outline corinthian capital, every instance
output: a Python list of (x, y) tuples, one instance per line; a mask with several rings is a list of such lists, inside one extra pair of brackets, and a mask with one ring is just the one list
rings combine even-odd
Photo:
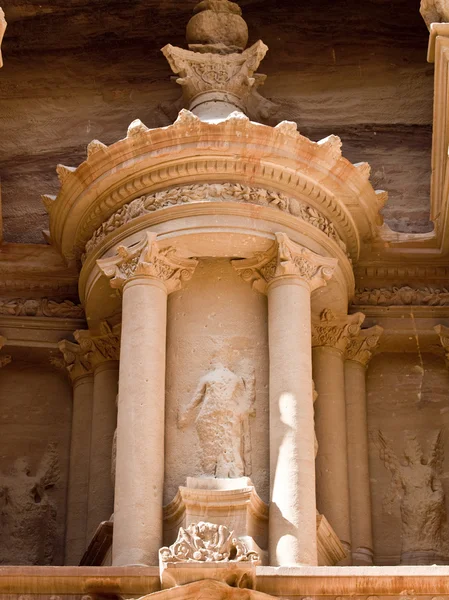
[(379, 326), (374, 326), (367, 329), (362, 329), (356, 337), (350, 337), (346, 350), (345, 356), (346, 360), (350, 360), (358, 362), (364, 366), (368, 364), (383, 332), (383, 328)]
[(74, 332), (74, 336), (80, 347), (80, 349), (84, 356), (88, 356), (91, 364), (94, 368), (98, 365), (110, 361), (119, 361), (120, 339), (113, 331), (107, 322), (102, 322), (100, 326), (100, 334), (95, 336), (88, 330), (78, 330)]
[(91, 353), (82, 349), (80, 345), (67, 340), (63, 340), (58, 343), (59, 349), (63, 355), (64, 365), (73, 383), (77, 379), (83, 376), (93, 374), (93, 369), (91, 357)]
[(300, 245), (291, 241), (285, 233), (275, 233), (276, 241), (268, 251), (257, 253), (250, 259), (232, 260), (232, 265), (244, 280), (252, 284), (253, 288), (262, 293), (266, 293), (268, 284), (275, 279), (283, 277), (298, 277), (308, 283), (311, 291), (325, 285), (332, 276), (337, 263), (337, 259), (323, 257)]
[(145, 276), (165, 282), (168, 294), (181, 288), (183, 282), (191, 278), (198, 263), (196, 259), (190, 259), (179, 256), (176, 249), (172, 247), (160, 249), (157, 240), (157, 234), (146, 232), (141, 242), (130, 247), (119, 246), (115, 257), (97, 260), (97, 264), (102, 271), (110, 280), (111, 287), (121, 289), (132, 278), (138, 276)]
[(352, 315), (336, 315), (329, 309), (325, 309), (321, 314), (319, 320), (312, 321), (312, 347), (318, 347), (322, 346), (334, 348), (342, 352), (345, 352), (351, 340), (359, 336), (365, 316), (361, 313), (356, 313)]

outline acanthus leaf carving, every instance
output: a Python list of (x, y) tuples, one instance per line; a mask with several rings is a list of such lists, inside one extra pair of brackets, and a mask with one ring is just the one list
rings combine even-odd
[(359, 336), (365, 316), (361, 313), (356, 313), (352, 315), (335, 315), (331, 309), (324, 309), (320, 315), (319, 319), (312, 320), (312, 347), (331, 347), (343, 352), (345, 352), (351, 340)]
[(268, 284), (275, 278), (291, 276), (298, 277), (308, 283), (311, 291), (323, 286), (332, 276), (337, 263), (337, 259), (320, 256), (307, 248), (291, 241), (285, 233), (275, 233), (276, 241), (268, 251), (255, 253), (254, 257), (247, 259), (232, 260), (232, 264), (235, 270), (239, 273), (243, 280), (249, 282), (253, 288), (262, 293), (266, 293)]
[(367, 329), (361, 329), (357, 337), (350, 337), (348, 344), (345, 351), (345, 356), (346, 360), (351, 360), (360, 363), (366, 367), (369, 362), (383, 332), (383, 328), (377, 325)]
[(93, 372), (93, 367), (91, 357), (91, 353), (88, 351), (83, 351), (80, 345), (66, 340), (61, 340), (58, 344), (59, 349), (63, 356), (66, 369), (72, 381), (73, 382), (80, 377), (92, 374)]
[(120, 341), (119, 336), (114, 333), (112, 329), (106, 321), (100, 323), (100, 335), (94, 335), (88, 330), (78, 330), (74, 332), (74, 336), (80, 347), (81, 352), (88, 357), (88, 359), (94, 368), (99, 364), (108, 361), (119, 361)]
[(247, 186), (237, 183), (225, 183), (223, 184), (197, 184), (165, 190), (146, 196), (140, 197), (126, 204), (107, 219), (95, 232), (86, 245), (85, 250), (86, 254), (92, 252), (104, 239), (107, 235), (136, 218), (166, 207), (195, 202), (241, 202), (273, 207), (288, 213), (320, 230), (328, 237), (337, 243), (342, 250), (346, 253), (346, 247), (331, 221), (320, 213), (317, 209), (281, 193), (257, 187)]
[(169, 247), (161, 249), (157, 241), (157, 234), (147, 231), (140, 242), (131, 247), (119, 246), (115, 257), (97, 260), (97, 264), (105, 276), (109, 278), (111, 287), (121, 289), (129, 279), (139, 276), (145, 276), (162, 281), (165, 285), (168, 293), (181, 289), (182, 283), (191, 278), (198, 263), (197, 259), (185, 258), (180, 256), (175, 248)]
[(180, 527), (177, 539), (173, 545), (161, 548), (158, 552), (162, 563), (177, 562), (185, 563), (192, 562), (236, 562), (249, 561), (254, 562), (259, 561), (259, 555), (255, 552), (249, 551), (243, 542), (238, 538), (224, 525), (219, 525), (201, 521), (186, 528)]

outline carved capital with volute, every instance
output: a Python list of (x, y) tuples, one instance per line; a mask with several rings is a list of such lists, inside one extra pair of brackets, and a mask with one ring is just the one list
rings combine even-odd
[(319, 320), (312, 320), (312, 347), (331, 347), (341, 352), (345, 352), (351, 340), (355, 339), (359, 336), (365, 316), (361, 313), (356, 313), (352, 315), (335, 315), (331, 309), (326, 309), (322, 311)]
[(266, 293), (269, 285), (280, 278), (297, 278), (307, 283), (311, 291), (325, 285), (332, 276), (337, 263), (337, 259), (320, 256), (307, 248), (290, 240), (285, 233), (275, 233), (276, 240), (272, 247), (266, 252), (257, 253), (250, 259), (232, 260), (232, 265), (245, 282), (249, 282), (253, 288), (262, 293)]
[[(0, 355), (0, 368), (4, 367), (12, 362), (12, 357), (9, 355)], [(6, 344), (7, 340), (7, 338), (3, 336), (0, 336), (0, 350)]]
[(63, 340), (58, 343), (59, 349), (63, 356), (64, 365), (73, 384), (80, 377), (91, 375), (93, 374), (93, 367), (91, 357), (91, 353), (82, 348), (79, 344), (71, 342), (67, 340)]
[(87, 356), (94, 370), (99, 365), (107, 362), (119, 360), (120, 346), (120, 341), (119, 337), (112, 329), (107, 322), (103, 321), (100, 325), (100, 335), (94, 335), (88, 330), (78, 330), (74, 332), (74, 336), (80, 347), (80, 349), (84, 356)]
[(345, 353), (345, 359), (357, 362), (366, 367), (371, 359), (374, 351), (378, 345), (381, 336), (383, 332), (383, 328), (377, 325), (370, 328), (360, 330), (359, 334), (354, 337), (350, 336)]
[(129, 247), (121, 246), (117, 247), (117, 255), (111, 258), (97, 260), (97, 264), (105, 276), (109, 278), (111, 287), (121, 290), (127, 282), (134, 278), (141, 277), (146, 277), (163, 282), (168, 294), (181, 288), (183, 283), (192, 277), (198, 262), (197, 260), (180, 256), (175, 248), (169, 247), (160, 249), (156, 233), (146, 232), (141, 242)]

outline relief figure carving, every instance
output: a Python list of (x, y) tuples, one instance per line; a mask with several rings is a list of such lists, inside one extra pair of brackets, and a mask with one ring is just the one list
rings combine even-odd
[(9, 474), (1, 476), (0, 485), (0, 565), (12, 564), (31, 565), (48, 565), (53, 563), (55, 544), (57, 510), (47, 491), (55, 486), (60, 476), (58, 455), (55, 444), (49, 444), (35, 475), (31, 475), (31, 469), (27, 458), (23, 457), (16, 460)]
[(200, 408), (194, 421), (201, 448), (201, 459), (203, 475), (220, 478), (248, 476), (251, 474), (251, 443), (249, 417), (255, 415), (255, 377), (252, 368), (247, 374), (239, 375), (217, 360), (209, 372), (201, 378), (192, 399), (184, 411), (179, 413), (178, 424), (181, 429), (190, 423), (197, 408)]
[(396, 455), (390, 443), (379, 430), (374, 440), (378, 448), (380, 457), (392, 476), (390, 493), (385, 496), (384, 507), (388, 510), (395, 501), (399, 499), (402, 528), (401, 564), (417, 564), (418, 559), (423, 565), (427, 556), (430, 564), (447, 556), (448, 551), (447, 538), (447, 517), (444, 492), (441, 480), (444, 456), (444, 440), (441, 429), (435, 435), (429, 446), (428, 457), (424, 456), (423, 450), (415, 434), (406, 431), (406, 440), (401, 461)]

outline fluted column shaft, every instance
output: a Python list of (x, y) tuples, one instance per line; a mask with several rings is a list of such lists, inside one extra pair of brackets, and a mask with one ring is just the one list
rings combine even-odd
[(313, 377), (318, 397), (315, 407), (315, 424), (319, 448), (316, 460), (317, 494), (318, 509), (327, 519), (347, 551), (347, 556), (341, 564), (351, 564), (351, 536), (347, 439), (345, 385), (344, 352), (351, 335), (357, 335), (365, 316), (359, 314), (350, 316), (336, 317), (330, 310), (322, 312), (320, 321), (314, 323), (313, 336)]
[(368, 434), (366, 395), (366, 372), (368, 363), (383, 331), (382, 327), (376, 326), (368, 329), (361, 330), (359, 335), (351, 339), (346, 349), (345, 374), (347, 430), (348, 464), (350, 503), (352, 543), (352, 561), (354, 565), (373, 565), (373, 545), (371, 499), (369, 471)]
[(310, 301), (311, 291), (325, 284), (332, 275), (336, 260), (322, 257), (301, 246), (290, 241), (285, 234), (277, 233), (275, 246), (264, 255), (240, 261), (233, 261), (233, 265), (245, 280), (251, 282), (254, 288), (268, 295), (268, 318), (270, 377), (270, 502), (269, 525), (269, 545), (270, 565), (317, 565), (315, 474), (315, 449), (313, 393), (311, 353), (311, 314)]
[(113, 549), (113, 565), (156, 565), (158, 561), (158, 550), (163, 544), (163, 505), (166, 341), (167, 295), (181, 286), (181, 279), (190, 278), (198, 261), (178, 257), (174, 249), (160, 250), (154, 234), (147, 233), (139, 244), (130, 248), (120, 247), (117, 257), (97, 261), (105, 276), (112, 278), (111, 285), (123, 291), (117, 432), (116, 476), (115, 491)]

